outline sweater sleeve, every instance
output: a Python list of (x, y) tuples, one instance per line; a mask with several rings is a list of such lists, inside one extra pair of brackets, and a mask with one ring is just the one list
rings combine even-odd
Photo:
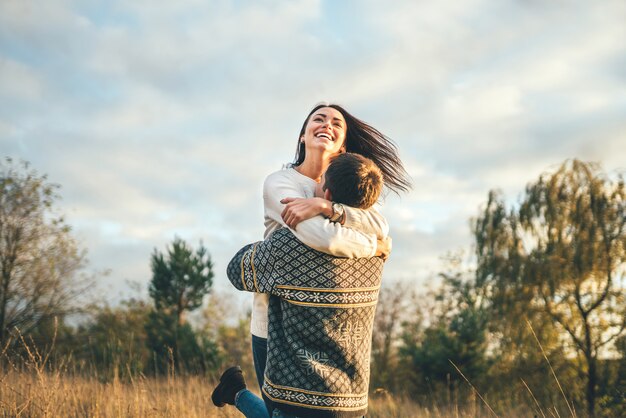
[(372, 207), (368, 209), (359, 209), (347, 206), (344, 206), (345, 212), (345, 216), (344, 227), (355, 229), (367, 233), (374, 234), (378, 239), (382, 239), (388, 236), (389, 230), (389, 226), (386, 219), (374, 208)]
[[(376, 232), (364, 232), (332, 222), (320, 215), (319, 215), (299, 223), (295, 229), (290, 229), (299, 240), (309, 247), (334, 256), (356, 258), (373, 256), (376, 251), (377, 241)], [(298, 185), (284, 176), (270, 176), (265, 180), (263, 193), (266, 222), (266, 227), (268, 221), (274, 221), (285, 227), (287, 227), (281, 216), (284, 206), (279, 200), (286, 197), (295, 197), (306, 198)], [(357, 225), (358, 221), (353, 223)]]
[(275, 279), (276, 275), (273, 274), (274, 263), (272, 259), (272, 243), (270, 239), (246, 245), (236, 253), (229, 263), (227, 269), (227, 275), (230, 282), (239, 290), (260, 293), (271, 293), (275, 286)]

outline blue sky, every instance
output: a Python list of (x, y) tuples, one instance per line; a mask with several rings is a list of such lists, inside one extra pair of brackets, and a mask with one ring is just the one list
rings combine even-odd
[(154, 248), (163, 249), (176, 235), (196, 246), (201, 239), (214, 258), (217, 290), (229, 293), (224, 270), (231, 256), (244, 244), (263, 237), (261, 188), (264, 177), (292, 159), (300, 125), (311, 107), (319, 101), (336, 101), (395, 140), (415, 186), (405, 196), (388, 195), (381, 210), (390, 221), (395, 250), (385, 268), (385, 281), (406, 280), (421, 284), (433, 279), (446, 252), (470, 248), (469, 218), (477, 214), (490, 189), (499, 188), (514, 202), (526, 184), (570, 157), (600, 162), (609, 173), (626, 169), (626, 3), (622, 1), (465, 0), (421, 1), (214, 1), (184, 0), (156, 5), (147, 1), (7, 0), (0, 2), (0, 155), (29, 161), (34, 168), (62, 186), (60, 208), (89, 257), (91, 270), (110, 269), (110, 274), (99, 279), (99, 291), (112, 301), (129, 292), (126, 280), (146, 285), (150, 278), (149, 257)]

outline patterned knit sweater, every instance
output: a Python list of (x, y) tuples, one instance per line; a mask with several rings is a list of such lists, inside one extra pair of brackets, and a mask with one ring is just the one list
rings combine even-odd
[(353, 259), (337, 258), (314, 250), (299, 242), (288, 229), (279, 229), (264, 241), (248, 245), (241, 249), (230, 262), (227, 271), (229, 279), (237, 289), (270, 294), (268, 354), (263, 391), (281, 411), (301, 417), (360, 417), (367, 413), (372, 329), (382, 274), (383, 260), (377, 257)]

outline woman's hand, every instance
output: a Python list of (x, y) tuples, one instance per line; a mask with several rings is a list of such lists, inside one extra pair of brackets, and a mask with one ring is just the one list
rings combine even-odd
[(380, 257), (385, 261), (386, 261), (391, 251), (392, 247), (392, 242), (391, 237), (385, 237), (385, 238), (377, 240), (377, 247), (376, 251), (375, 256)]
[(294, 198), (288, 197), (281, 200), (281, 203), (285, 204), (285, 207), (282, 212), (281, 216), (286, 225), (293, 229), (295, 229), (298, 223), (318, 215), (323, 215), (327, 217), (332, 216), (332, 209), (331, 202), (325, 199), (316, 197), (312, 198)]

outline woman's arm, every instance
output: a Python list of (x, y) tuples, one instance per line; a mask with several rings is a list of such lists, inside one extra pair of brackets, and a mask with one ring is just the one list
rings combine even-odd
[(332, 202), (322, 198), (317, 197), (311, 198), (300, 198), (288, 197), (280, 200), (280, 202), (285, 205), (281, 215), (283, 220), (289, 227), (294, 228), (301, 222), (316, 216), (321, 215), (329, 219), (333, 213)]
[[(290, 228), (296, 237), (302, 242), (308, 246), (322, 252), (341, 257), (370, 257), (376, 254), (377, 238), (374, 233), (366, 233), (334, 223), (321, 216), (315, 216), (299, 223), (296, 228)], [(292, 180), (285, 175), (279, 174), (269, 176), (265, 181), (263, 194), (266, 223), (266, 227), (271, 223), (275, 222), (283, 226), (288, 227), (281, 215), (285, 206), (280, 201), (285, 197), (291, 196), (304, 198), (302, 189)]]
[[(332, 202), (322, 198), (317, 197), (313, 198), (304, 198), (288, 197), (281, 200), (285, 205), (281, 215), (285, 224), (292, 228), (296, 228), (299, 223), (305, 220), (321, 215), (328, 218), (333, 214)], [(353, 208), (349, 206), (343, 205), (344, 209), (344, 218), (341, 224), (345, 227), (354, 229), (367, 234), (375, 234), (378, 239), (383, 239), (388, 236), (389, 228), (388, 224), (385, 218), (374, 208), (364, 209)]]
[(388, 237), (389, 231), (389, 226), (386, 219), (373, 207), (366, 209), (360, 209), (347, 206), (344, 205), (344, 226), (358, 230), (367, 233), (371, 233), (376, 235), (379, 240)]

